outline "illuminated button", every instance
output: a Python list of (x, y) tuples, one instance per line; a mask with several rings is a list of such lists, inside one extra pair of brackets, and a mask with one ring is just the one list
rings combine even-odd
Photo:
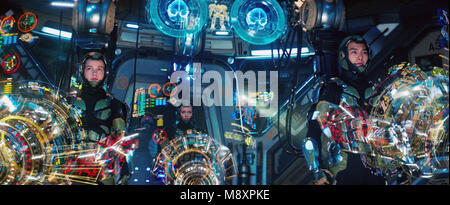
[(313, 144), (311, 141), (312, 140), (308, 140), (307, 142), (306, 140), (305, 147), (307, 150), (313, 150), (314, 149)]

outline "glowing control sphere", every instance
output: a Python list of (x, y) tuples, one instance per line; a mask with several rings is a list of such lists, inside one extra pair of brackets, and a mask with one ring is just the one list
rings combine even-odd
[(19, 17), (18, 24), (17, 26), (20, 31), (25, 33), (28, 32), (29, 32), (34, 29), (37, 24), (37, 19), (36, 15), (31, 12), (27, 12), (23, 14)]
[(56, 90), (44, 84), (35, 82), (30, 82), (26, 83), (17, 83), (12, 93), (0, 93), (0, 184), (67, 184), (69, 178), (64, 176), (64, 165), (68, 158), (70, 151), (76, 151), (78, 147), (77, 145), (82, 139), (81, 121), (79, 116), (76, 111), (72, 109)]
[(277, 39), (283, 34), (287, 27), (287, 21), (283, 10), (276, 0), (259, 0), (253, 1), (237, 0), (233, 3), (230, 14), (231, 23), (236, 33), (244, 40), (252, 44), (261, 45), (269, 44)]
[(151, 8), (147, 12), (155, 26), (162, 32), (167, 35), (175, 37), (184, 37), (188, 34), (194, 34), (198, 32), (206, 25), (208, 16), (208, 8), (206, 0), (153, 0), (149, 2), (150, 6), (147, 8)]
[(221, 145), (205, 134), (196, 133), (181, 136), (170, 141), (167, 146), (163, 148), (161, 152), (157, 156), (153, 166), (153, 174), (156, 176), (166, 184), (179, 185), (218, 185), (228, 183), (237, 173), (234, 161), (230, 151), (227, 147)]
[(448, 137), (449, 123), (448, 119), (449, 107), (449, 81), (448, 76), (423, 72), (415, 65), (403, 63), (392, 68), (391, 75), (375, 90), (378, 94), (376, 98), (371, 99), (373, 106), (368, 116), (366, 110), (339, 105), (330, 105), (331, 109), (325, 117), (320, 118), (319, 123), (323, 130), (327, 131), (334, 141), (340, 144), (342, 149), (362, 154), (365, 164), (384, 174), (392, 174), (401, 168), (410, 172), (418, 172), (422, 176), (435, 176), (441, 174), (448, 173), (448, 150), (449, 144)]
[(390, 69), (394, 69), (387, 84), (381, 92), (378, 99), (373, 102), (374, 106), (371, 111), (371, 125), (367, 136), (377, 154), (397, 161), (407, 166), (411, 169), (419, 170), (425, 175), (434, 175), (443, 172), (448, 173), (448, 137), (449, 123), (448, 119), (449, 105), (449, 81), (448, 76), (428, 74), (422, 71), (415, 65), (405, 64), (401, 64)]

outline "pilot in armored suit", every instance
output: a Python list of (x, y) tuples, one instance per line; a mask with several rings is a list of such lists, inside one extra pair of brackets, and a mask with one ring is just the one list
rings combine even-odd
[[(351, 154), (342, 151), (339, 143), (334, 142), (331, 136), (331, 131), (327, 128), (321, 128), (318, 122), (321, 118), (325, 117), (331, 108), (330, 104), (340, 105), (344, 104), (351, 107), (365, 108), (371, 95), (373, 94), (374, 87), (366, 78), (365, 74), (369, 64), (369, 55), (368, 46), (365, 40), (360, 36), (349, 36), (342, 41), (339, 47), (339, 62), (338, 77), (333, 77), (327, 80), (320, 89), (317, 103), (313, 105), (308, 115), (308, 131), (307, 136), (304, 140), (302, 149), (310, 170), (312, 171), (314, 177), (313, 184), (336, 184), (336, 180), (337, 174), (347, 168), (347, 159), (350, 154), (355, 159), (356, 154)], [(368, 172), (368, 170), (361, 169), (357, 172)], [(356, 183), (368, 184), (364, 180)], [(382, 183), (382, 179), (378, 178), (378, 183)], [(358, 176), (355, 175), (355, 182)], [(369, 177), (360, 177), (364, 179)]]
[[(108, 73), (108, 62), (105, 56), (96, 52), (90, 52), (84, 56), (81, 62), (80, 70), (79, 70), (82, 80), (82, 88), (79, 94), (71, 99), (72, 104), (80, 110), (82, 111), (82, 117), (83, 127), (86, 133), (86, 141), (89, 143), (95, 143), (100, 144), (110, 137), (114, 136), (114, 138), (119, 139), (125, 135), (126, 117), (127, 110), (126, 105), (115, 98), (105, 91), (104, 86)], [(116, 173), (112, 176), (106, 176), (98, 182), (101, 184), (108, 184), (108, 185), (124, 183), (129, 174), (126, 162), (122, 162), (120, 173)], [(121, 179), (113, 179), (119, 177)]]

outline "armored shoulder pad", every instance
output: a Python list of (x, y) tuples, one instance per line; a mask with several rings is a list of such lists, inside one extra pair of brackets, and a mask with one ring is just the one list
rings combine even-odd
[(123, 103), (115, 98), (112, 98), (110, 102), (111, 102), (111, 115), (112, 119), (121, 118), (126, 121), (127, 117), (128, 106), (124, 103)]
[(339, 104), (343, 90), (342, 85), (341, 85), (337, 82), (326, 82), (328, 83), (324, 84), (320, 91), (319, 97), (319, 101), (327, 101), (334, 104)]

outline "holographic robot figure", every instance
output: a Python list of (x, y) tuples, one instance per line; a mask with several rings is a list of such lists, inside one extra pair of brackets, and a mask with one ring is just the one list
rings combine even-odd
[(216, 27), (216, 22), (218, 18), (219, 20), (220, 26), (220, 30), (227, 30), (226, 25), (225, 27), (225, 22), (228, 22), (229, 20), (228, 12), (227, 11), (228, 7), (225, 5), (210, 4), (209, 7), (209, 16), (211, 20), (211, 25), (210, 29), (215, 31)]

